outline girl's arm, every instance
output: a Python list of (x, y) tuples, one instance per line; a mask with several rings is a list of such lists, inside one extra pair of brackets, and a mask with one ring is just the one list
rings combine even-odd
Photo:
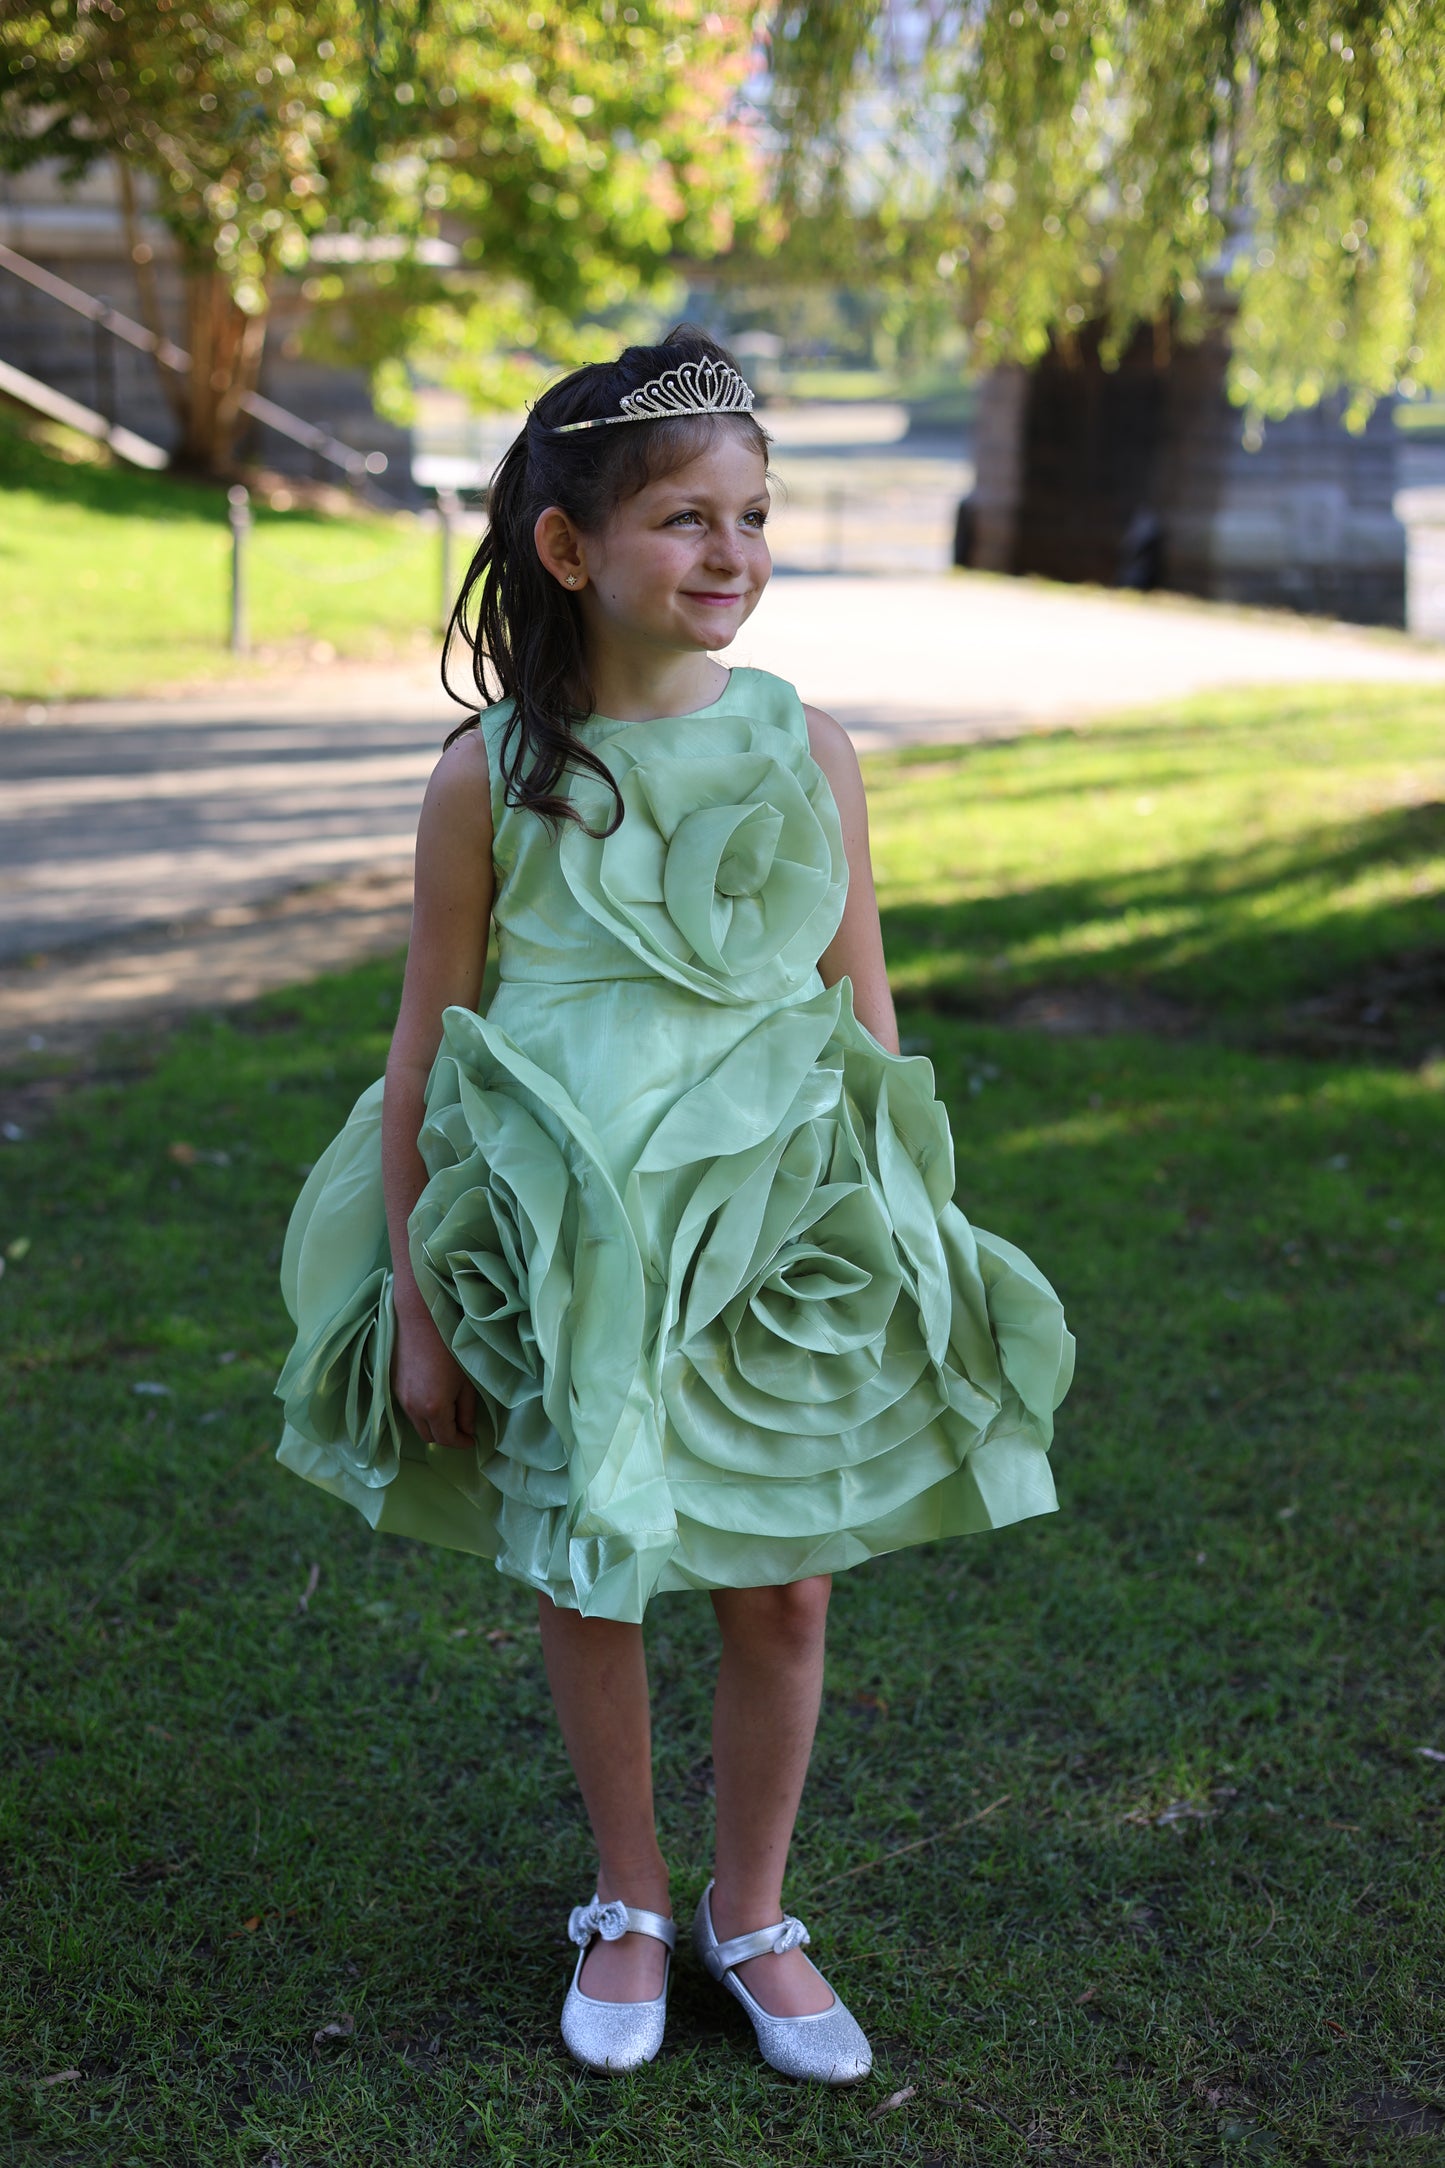
[(855, 1015), (884, 1049), (897, 1054), (899, 1045), (896, 1019), (887, 977), (869, 847), (866, 798), (856, 753), (844, 728), (823, 710), (805, 706), (812, 755), (831, 787), (839, 813), (849, 873), (847, 900), (840, 926), (818, 965), (825, 985), (831, 986), (846, 974), (852, 981)]
[(392, 1378), (396, 1397), (423, 1441), (464, 1447), (472, 1444), (476, 1392), (432, 1321), (411, 1270), (407, 1222), (428, 1177), (418, 1147), (427, 1078), (442, 1038), (442, 1011), (453, 1004), (475, 1009), (481, 993), (493, 892), (491, 799), (488, 760), (480, 731), (470, 731), (444, 752), (429, 783), (418, 826), (413, 921), (401, 1002), (386, 1067), (382, 1128), (383, 1178), (393, 1267), (397, 1336)]

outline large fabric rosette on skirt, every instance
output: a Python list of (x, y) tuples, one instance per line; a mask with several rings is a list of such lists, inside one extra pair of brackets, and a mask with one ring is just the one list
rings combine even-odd
[(659, 1589), (770, 1584), (845, 1567), (906, 1544), (1003, 1525), (1054, 1507), (1048, 1456), (1053, 1411), (1070, 1381), (1073, 1345), (1054, 1291), (1019, 1250), (970, 1226), (953, 1202), (952, 1148), (927, 1061), (888, 1056), (854, 1020), (847, 982), (762, 1015), (660, 1119), (624, 1180), (560, 1082), (485, 1019), (451, 1009), (420, 1142), (430, 1177), (411, 1220), (412, 1264), (438, 1327), (479, 1391), (476, 1450), (422, 1447), (393, 1403), (386, 1368), (392, 1334), (374, 1087), (307, 1184), (288, 1240), (284, 1284), (299, 1330), (284, 1380), (284, 1463), (359, 1507), (374, 1526), (494, 1557), (503, 1570), (590, 1614), (636, 1620)]

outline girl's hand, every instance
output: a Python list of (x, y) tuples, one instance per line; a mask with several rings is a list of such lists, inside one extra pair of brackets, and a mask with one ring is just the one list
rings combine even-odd
[(471, 1448), (475, 1443), (476, 1389), (446, 1344), (428, 1312), (399, 1309), (392, 1373), (393, 1393), (422, 1441), (456, 1449)]

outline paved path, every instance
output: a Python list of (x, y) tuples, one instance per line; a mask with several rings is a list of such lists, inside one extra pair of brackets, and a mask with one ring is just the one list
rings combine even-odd
[[(54, 1044), (69, 1015), (79, 1029), (253, 993), (405, 939), (407, 867), (419, 798), (445, 732), (459, 716), (426, 670), (343, 665), (180, 700), (126, 701), (50, 709), (43, 727), (0, 726), (0, 1059), (39, 1036)], [(1158, 597), (1125, 596), (977, 576), (857, 577), (779, 576), (729, 658), (777, 670), (848, 724), (861, 748), (1006, 735), (1231, 684), (1334, 681), (1445, 682), (1445, 651), (1394, 636)]]

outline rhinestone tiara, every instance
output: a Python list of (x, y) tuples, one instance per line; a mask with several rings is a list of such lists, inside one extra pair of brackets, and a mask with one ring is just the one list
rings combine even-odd
[(708, 359), (686, 362), (620, 397), (620, 411), (611, 415), (555, 426), (550, 433), (565, 434), (626, 422), (689, 415), (753, 412), (755, 392), (729, 363)]

